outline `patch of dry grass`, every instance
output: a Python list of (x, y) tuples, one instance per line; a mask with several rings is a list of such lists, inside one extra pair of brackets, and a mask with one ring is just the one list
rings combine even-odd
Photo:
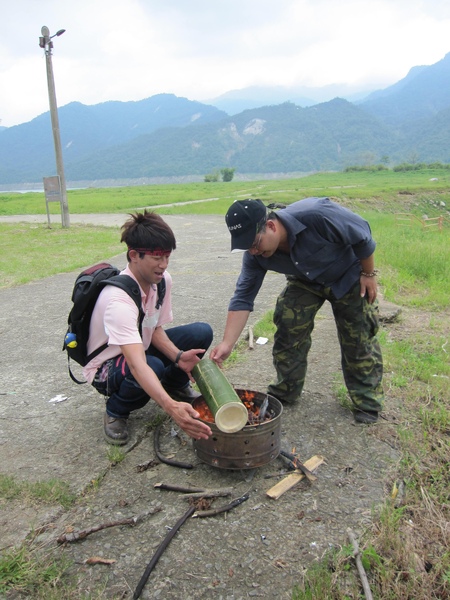
[[(400, 451), (401, 459), (386, 478), (386, 501), (374, 514), (372, 523), (358, 542), (373, 598), (379, 600), (448, 600), (450, 596), (450, 400), (449, 396), (450, 364), (446, 341), (450, 335), (450, 314), (448, 310), (438, 314), (414, 311), (408, 308), (398, 323), (389, 326), (381, 337), (385, 364), (385, 383), (387, 400), (384, 415), (386, 419), (379, 425), (370, 427), (369, 433)], [(292, 595), (294, 600), (332, 599), (337, 600), (357, 599), (362, 597), (362, 588), (349, 547), (344, 547), (341, 551), (329, 556), (313, 570), (306, 573)]]

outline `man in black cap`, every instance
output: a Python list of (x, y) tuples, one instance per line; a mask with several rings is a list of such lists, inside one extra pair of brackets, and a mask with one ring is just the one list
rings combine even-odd
[(274, 314), (274, 322), (277, 328), (274, 340), (273, 357), (277, 378), (268, 388), (268, 393), (287, 403), (293, 403), (301, 394), (304, 384), (315, 315), (326, 300), (331, 303), (341, 348), (342, 368), (347, 389), (354, 406), (353, 412), (356, 423), (376, 423), (383, 401), (382, 377), (383, 371), (381, 351), (376, 335), (378, 330), (377, 271), (374, 267), (375, 242), (372, 237), (369, 224), (358, 215), (326, 198), (306, 198), (276, 212), (268, 211), (260, 200), (235, 201), (226, 214), (226, 222), (231, 235), (231, 251), (244, 251), (242, 269), (230, 304), (223, 340), (211, 352), (210, 356), (219, 365), (228, 357), (244, 328), (266, 273), (270, 270), (286, 274), (287, 285), (278, 298)]

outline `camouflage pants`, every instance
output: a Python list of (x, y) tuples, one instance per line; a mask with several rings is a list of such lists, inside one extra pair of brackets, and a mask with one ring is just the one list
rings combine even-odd
[(341, 364), (347, 390), (354, 405), (364, 410), (381, 411), (383, 396), (382, 382), (383, 366), (379, 343), (376, 337), (378, 329), (378, 303), (369, 304), (365, 298), (361, 298), (359, 281), (345, 296), (337, 300), (328, 287), (318, 291), (312, 290), (298, 280), (288, 278), (288, 283), (278, 298), (274, 314), (274, 322), (277, 328), (274, 340), (273, 360), (278, 379), (269, 386), (268, 393), (287, 403), (293, 403), (301, 394), (304, 384), (307, 368), (307, 358), (311, 345), (311, 336), (314, 326), (315, 315), (327, 299), (331, 303), (338, 334), (341, 351)]

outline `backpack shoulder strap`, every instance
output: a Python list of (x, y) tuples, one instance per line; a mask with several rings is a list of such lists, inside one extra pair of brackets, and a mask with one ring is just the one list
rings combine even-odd
[(164, 276), (157, 286), (157, 302), (155, 306), (156, 309), (159, 309), (163, 303), (166, 292), (166, 282)]
[(131, 277), (127, 275), (117, 275), (112, 277), (101, 282), (101, 286), (112, 285), (121, 289), (125, 291), (134, 301), (138, 309), (140, 314), (143, 313), (142, 306), (142, 302), (140, 288), (137, 282)]
[[(126, 291), (135, 302), (143, 319), (142, 303), (140, 289), (136, 281), (128, 275), (117, 275), (102, 282), (102, 285), (114, 285)], [(164, 276), (157, 286), (157, 301), (155, 307), (157, 309), (161, 308), (166, 292), (166, 284)]]
[[(134, 279), (127, 275), (116, 275), (100, 282), (99, 286), (104, 287), (107, 285), (111, 285), (119, 288), (123, 290), (134, 300), (139, 312), (139, 332), (142, 337), (142, 323), (145, 315), (142, 306), (142, 300), (139, 286)], [(86, 364), (101, 353), (108, 347), (108, 343), (105, 343), (89, 354), (86, 359)]]

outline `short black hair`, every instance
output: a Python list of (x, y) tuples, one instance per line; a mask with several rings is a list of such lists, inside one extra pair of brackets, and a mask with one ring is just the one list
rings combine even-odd
[(157, 249), (167, 251), (171, 251), (176, 249), (176, 242), (174, 234), (169, 225), (163, 220), (161, 216), (153, 212), (145, 210), (143, 213), (130, 214), (130, 218), (121, 226), (122, 232), (121, 241), (127, 245), (129, 251), (131, 249), (144, 248), (150, 250)]

